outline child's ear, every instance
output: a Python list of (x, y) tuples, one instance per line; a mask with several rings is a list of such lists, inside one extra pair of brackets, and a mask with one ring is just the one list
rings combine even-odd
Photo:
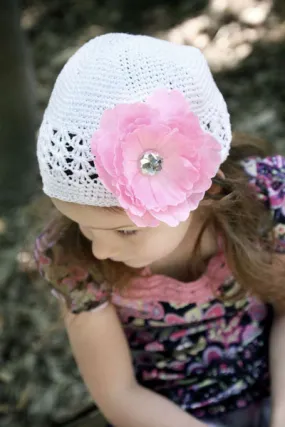
[(219, 169), (216, 175), (217, 177), (223, 180), (225, 179), (225, 175), (223, 171), (220, 169)]
[[(207, 192), (207, 193), (211, 195), (215, 195), (220, 193), (222, 189), (220, 185), (213, 182), (211, 186)], [(221, 180), (224, 180), (225, 178), (225, 174), (219, 169), (215, 177)]]

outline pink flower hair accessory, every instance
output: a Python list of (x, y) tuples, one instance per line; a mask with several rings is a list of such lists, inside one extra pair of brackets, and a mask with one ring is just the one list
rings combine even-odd
[(191, 211), (195, 210), (212, 183), (211, 179), (215, 176), (222, 161), (221, 156), (221, 145), (214, 137), (202, 129), (198, 118), (191, 110), (187, 101), (181, 92), (174, 90), (158, 89), (143, 103), (119, 104), (103, 113), (99, 129), (94, 133), (91, 143), (91, 150), (95, 158), (96, 169), (103, 184), (117, 199), (132, 221), (139, 227), (157, 227), (161, 221), (173, 227), (187, 219)]

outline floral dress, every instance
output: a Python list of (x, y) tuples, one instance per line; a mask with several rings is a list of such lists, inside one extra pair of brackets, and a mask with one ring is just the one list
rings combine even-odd
[[(249, 407), (252, 403), (264, 400), (270, 395), (270, 383), (268, 363), (269, 333), (272, 321), (272, 308), (249, 296), (234, 302), (223, 302), (215, 297), (221, 288), (226, 292), (231, 292), (237, 284), (226, 263), (224, 254), (222, 250), (210, 260), (205, 274), (196, 281), (186, 283), (161, 275), (149, 275), (149, 270), (145, 270), (145, 276), (134, 279), (128, 289), (120, 292), (116, 291), (109, 294), (103, 284), (95, 283), (87, 271), (74, 267), (59, 285), (69, 292), (74, 314), (84, 310), (92, 310), (111, 301), (116, 308), (124, 328), (132, 354), (136, 375), (139, 383), (167, 397), (186, 411), (201, 419), (211, 419), (236, 410)], [(250, 158), (242, 163), (249, 180), (249, 184), (256, 189), (256, 194), (270, 210), (273, 218), (277, 252), (285, 254), (285, 158), (278, 156), (264, 158)], [(52, 231), (48, 228), (36, 241), (36, 256), (40, 270), (44, 263), (52, 262), (49, 249), (55, 242), (50, 239)], [(80, 290), (72, 290), (79, 281), (84, 284), (84, 299)]]

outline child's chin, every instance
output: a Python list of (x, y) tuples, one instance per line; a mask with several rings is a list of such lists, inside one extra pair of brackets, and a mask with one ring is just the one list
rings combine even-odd
[(137, 260), (139, 261), (133, 260), (135, 261), (129, 261), (124, 263), (126, 266), (134, 268), (142, 268), (146, 267), (147, 264), (144, 262)]

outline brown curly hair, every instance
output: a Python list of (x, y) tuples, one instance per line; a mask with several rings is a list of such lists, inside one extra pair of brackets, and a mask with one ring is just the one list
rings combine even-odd
[[(248, 184), (248, 180), (240, 164), (241, 160), (253, 156), (265, 156), (262, 148), (266, 148), (262, 141), (239, 134), (234, 134), (231, 151), (227, 159), (220, 168), (225, 175), (225, 180), (217, 176), (212, 180), (219, 190), (214, 194), (208, 192), (201, 204), (204, 205), (205, 220), (195, 245), (194, 256), (191, 260), (191, 266), (198, 275), (206, 267), (201, 261), (199, 250), (202, 235), (207, 227), (212, 227), (216, 235), (222, 237), (226, 261), (239, 285), (231, 298), (236, 298), (249, 293), (255, 295), (265, 302), (273, 304), (278, 311), (285, 311), (285, 288), (284, 284), (285, 270), (285, 263), (281, 262), (274, 250), (275, 245), (273, 231), (273, 223), (269, 210), (256, 198), (255, 194)], [(61, 292), (59, 282), (70, 266), (75, 265), (88, 269), (89, 273), (96, 280), (107, 282), (111, 288), (121, 288), (128, 285), (132, 277), (139, 275), (140, 271), (110, 260), (101, 261), (94, 259), (91, 248), (91, 244), (81, 233), (77, 224), (57, 213), (53, 223), (57, 225), (54, 229), (55, 234), (60, 233), (60, 237), (55, 245), (48, 250), (52, 253), (53, 264), (45, 266), (52, 286)]]

